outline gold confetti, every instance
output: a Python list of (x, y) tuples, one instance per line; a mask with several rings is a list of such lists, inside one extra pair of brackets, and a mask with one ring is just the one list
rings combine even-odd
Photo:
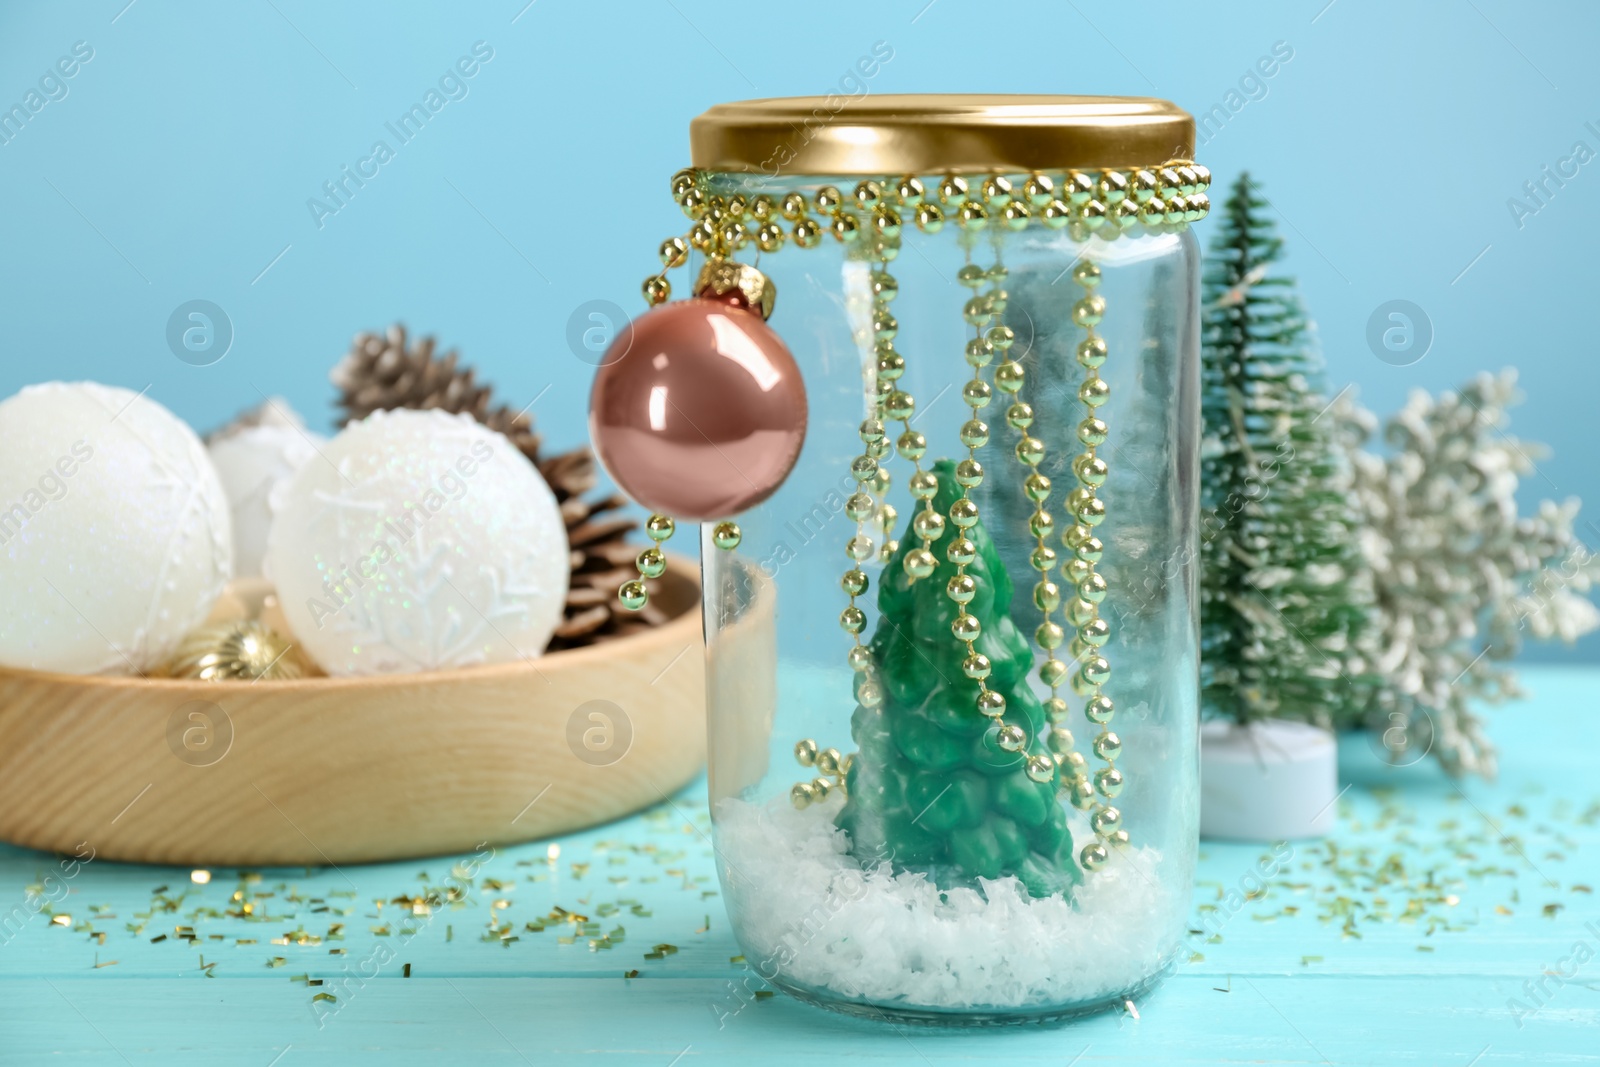
[(52, 916), (51, 921), (51, 925), (66, 926), (70, 926), (72, 922), (72, 918), (70, 914), (63, 913)]
[(198, 885), (203, 885), (208, 884), (211, 880), (211, 871), (203, 869), (196, 869), (191, 871), (190, 876), (191, 882)]

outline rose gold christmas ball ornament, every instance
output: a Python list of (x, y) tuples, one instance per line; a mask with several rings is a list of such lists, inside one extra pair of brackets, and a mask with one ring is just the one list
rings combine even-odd
[(590, 406), (591, 435), (599, 458), (618, 485), (640, 504), (656, 512), (696, 522), (729, 516), (759, 503), (776, 491), (798, 459), (807, 424), (807, 402), (799, 369), (787, 347), (765, 321), (774, 301), (771, 282), (753, 268), (730, 261), (712, 260), (701, 274), (694, 298), (658, 307), (637, 318), (618, 334), (595, 377)]

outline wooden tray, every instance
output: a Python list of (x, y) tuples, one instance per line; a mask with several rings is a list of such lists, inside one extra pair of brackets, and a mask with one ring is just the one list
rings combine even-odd
[(329, 865), (444, 854), (531, 840), (603, 822), (664, 799), (699, 772), (705, 755), (703, 644), (696, 569), (674, 560), (654, 596), (673, 619), (644, 634), (511, 664), (397, 676), (238, 683), (63, 675), (0, 668), (0, 839), (39, 849), (119, 860), (204, 866)]

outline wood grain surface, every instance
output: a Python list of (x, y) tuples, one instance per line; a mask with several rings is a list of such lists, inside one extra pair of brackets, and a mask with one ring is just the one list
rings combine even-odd
[(675, 560), (656, 599), (674, 618), (645, 634), (508, 664), (407, 675), (246, 683), (73, 676), (0, 669), (0, 840), (70, 854), (87, 846), (106, 859), (201, 865), (328, 865), (430, 855), (530, 840), (599, 823), (662, 800), (697, 774), (705, 759), (704, 674), (698, 588), (693, 567)]

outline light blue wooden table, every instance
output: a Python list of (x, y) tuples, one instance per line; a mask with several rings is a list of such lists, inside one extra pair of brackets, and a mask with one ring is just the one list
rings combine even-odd
[[(478, 857), (334, 870), (213, 871), (202, 885), (186, 870), (93, 863), (63, 867), (61, 858), (0, 845), (0, 1065), (70, 1064), (657, 1064), (957, 1062), (1066, 1064), (1567, 1064), (1600, 1062), (1600, 889), (1599, 670), (1527, 669), (1531, 700), (1496, 712), (1494, 733), (1504, 752), (1500, 782), (1451, 784), (1426, 765), (1395, 774), (1348, 750), (1339, 828), (1328, 841), (1299, 842), (1277, 870), (1259, 847), (1204, 843), (1190, 959), (1142, 1001), (1063, 1027), (963, 1034), (863, 1024), (776, 996), (753, 996), (760, 983), (741, 967), (717, 889), (700, 784), (644, 815), (582, 834)], [(413, 900), (431, 890), (462, 897), (430, 908)]]

